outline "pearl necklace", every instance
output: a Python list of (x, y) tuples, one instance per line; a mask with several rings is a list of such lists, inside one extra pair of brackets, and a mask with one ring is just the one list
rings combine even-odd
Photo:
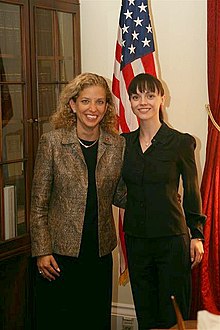
[(92, 144), (88, 145), (86, 145), (78, 138), (79, 143), (84, 147), (87, 148), (89, 148), (93, 146), (97, 143), (98, 139), (95, 140)]

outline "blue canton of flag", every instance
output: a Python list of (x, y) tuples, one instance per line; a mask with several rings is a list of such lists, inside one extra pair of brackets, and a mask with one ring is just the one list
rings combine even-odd
[(121, 69), (127, 64), (133, 62), (134, 60), (154, 51), (155, 50), (152, 29), (148, 10), (148, 6), (147, 1), (139, 0), (123, 0), (122, 5), (120, 19), (119, 24), (121, 28), (122, 34), (122, 38), (121, 42), (122, 48)]

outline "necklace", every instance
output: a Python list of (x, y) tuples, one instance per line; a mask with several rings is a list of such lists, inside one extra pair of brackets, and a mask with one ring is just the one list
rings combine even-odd
[(95, 140), (92, 144), (88, 145), (85, 144), (78, 138), (79, 143), (84, 147), (87, 148), (89, 148), (93, 146), (97, 143), (98, 139)]
[(151, 143), (151, 140), (147, 142), (142, 138), (144, 137), (141, 137), (142, 141), (147, 148)]

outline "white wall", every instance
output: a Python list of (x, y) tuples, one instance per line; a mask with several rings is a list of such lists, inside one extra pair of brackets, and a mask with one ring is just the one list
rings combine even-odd
[[(166, 118), (169, 124), (182, 131), (191, 133), (196, 138), (198, 146), (196, 152), (200, 180), (204, 164), (207, 127), (207, 114), (205, 110), (205, 104), (208, 103), (207, 87), (206, 41), (206, 0), (152, 0), (149, 2), (156, 46), (156, 50), (157, 64), (159, 69), (158, 76), (164, 82), (167, 96), (166, 107)], [(82, 71), (90, 71), (103, 75), (112, 80), (114, 61), (115, 45), (116, 41), (121, 0), (81, 0), (81, 35), (82, 57)], [(130, 290), (130, 286), (122, 287), (117, 287), (117, 263), (115, 263), (115, 274), (113, 298), (113, 302), (123, 303), (128, 304), (132, 303)], [(117, 261), (117, 256), (115, 252), (115, 261)]]

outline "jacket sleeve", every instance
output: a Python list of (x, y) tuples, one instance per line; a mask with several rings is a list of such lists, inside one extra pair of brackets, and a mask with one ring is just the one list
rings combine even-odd
[[(113, 204), (118, 207), (121, 208), (125, 208), (127, 200), (127, 189), (126, 185), (121, 176), (117, 185), (114, 195), (113, 200)], [(124, 154), (126, 146), (126, 134), (122, 133), (120, 135), (124, 137), (124, 145), (122, 158), (123, 160), (122, 164), (124, 161)]]
[(113, 200), (113, 204), (118, 207), (121, 208), (125, 208), (127, 200), (127, 190), (126, 185), (121, 177), (117, 186), (116, 189)]
[(45, 134), (41, 137), (38, 148), (35, 164), (33, 181), (32, 185), (31, 202), (30, 230), (31, 236), (32, 256), (37, 256), (51, 254), (52, 252), (51, 242), (49, 229), (48, 224), (48, 212), (53, 181), (53, 153), (51, 143), (49, 142), (48, 135)]
[(192, 238), (204, 238), (203, 233), (203, 227), (206, 220), (206, 216), (202, 212), (202, 204), (199, 186), (197, 170), (194, 151), (196, 147), (196, 142), (195, 138), (188, 134), (184, 134), (180, 144), (179, 150), (180, 154), (180, 163), (183, 185), (183, 207), (186, 219), (187, 225), (190, 230)]

